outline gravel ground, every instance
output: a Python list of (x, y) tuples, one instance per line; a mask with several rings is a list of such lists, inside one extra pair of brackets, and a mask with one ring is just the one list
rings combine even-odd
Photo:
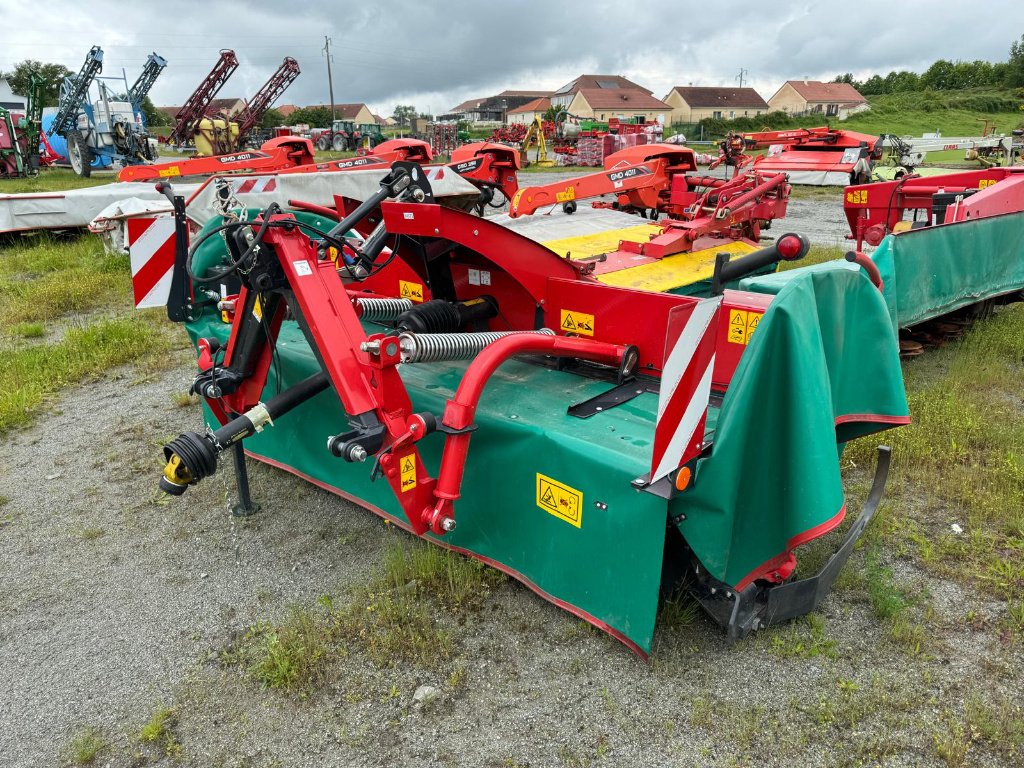
[[(282, 766), (522, 766), (863, 765), (918, 766), (1019, 764), (1008, 753), (979, 745), (957, 761), (956, 744), (977, 741), (959, 725), (965, 702), (977, 697), (1020, 709), (1021, 650), (994, 630), (1006, 603), (983, 603), (955, 583), (928, 578), (901, 562), (894, 577), (922, 599), (913, 614), (926, 628), (923, 648), (908, 651), (875, 617), (857, 578), (844, 578), (815, 618), (770, 630), (730, 647), (720, 629), (702, 615), (661, 622), (651, 662), (644, 663), (608, 637), (507, 579), (495, 585), (468, 616), (431, 605), (436, 621), (456, 638), (453, 657), (422, 666), (377, 666), (357, 651), (338, 659), (336, 682), (303, 696), (262, 689), (237, 667), (220, 665), (216, 659), (257, 622), (280, 621), (295, 606), (311, 606), (324, 594), (345, 595), (380, 572), (388, 544), (408, 537), (369, 513), (271, 467), (254, 465), (251, 483), (264, 511), (243, 521), (229, 515), (230, 472), (223, 471), (175, 501), (156, 492), (162, 442), (200, 423), (199, 407), (176, 404), (191, 379), (192, 359), (182, 352), (167, 371), (117, 370), (106, 379), (66, 391), (49, 415), (0, 443), (0, 548), (0, 669), (5, 680), (0, 700), (0, 764), (10, 767), (60, 765), (74, 736), (89, 728), (107, 743), (95, 765)], [(173, 736), (181, 751), (169, 756), (139, 740), (140, 730), (156, 711), (174, 707)], [(834, 204), (811, 200), (793, 202), (785, 228), (802, 231)], [(412, 695), (423, 684), (436, 687), (439, 697), (423, 706)], [(864, 569), (859, 553), (846, 569), (854, 576)], [(528, 183), (542, 183), (546, 174), (530, 174)]]

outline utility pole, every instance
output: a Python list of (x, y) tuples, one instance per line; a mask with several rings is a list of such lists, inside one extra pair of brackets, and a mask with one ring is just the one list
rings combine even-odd
[(735, 78), (739, 83), (739, 87), (742, 88), (744, 84), (744, 80), (745, 76), (749, 74), (748, 70), (741, 68), (739, 75)]
[(333, 90), (332, 71), (331, 66), (332, 60), (331, 47), (331, 39), (325, 35), (325, 45), (323, 50), (327, 61), (327, 67), (329, 86), (329, 91), (332, 116), (332, 121), (336, 119), (336, 114)]

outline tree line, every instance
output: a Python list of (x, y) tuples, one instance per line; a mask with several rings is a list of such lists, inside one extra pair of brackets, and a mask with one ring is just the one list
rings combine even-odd
[(885, 76), (875, 74), (863, 81), (856, 81), (851, 73), (840, 74), (831, 82), (852, 84), (862, 95), (875, 95), (928, 90), (960, 90), (970, 88), (995, 87), (1024, 88), (1024, 34), (1020, 39), (1011, 44), (1008, 60), (1003, 62), (993, 62), (978, 60), (972, 62), (941, 59), (934, 62), (925, 72), (920, 74), (906, 70), (891, 71)]

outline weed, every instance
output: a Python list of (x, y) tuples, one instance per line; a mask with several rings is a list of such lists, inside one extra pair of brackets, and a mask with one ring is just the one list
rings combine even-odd
[(157, 749), (161, 756), (179, 757), (182, 752), (182, 746), (177, 740), (174, 733), (174, 729), (177, 724), (177, 713), (173, 708), (163, 707), (154, 713), (147, 723), (143, 726), (139, 734), (139, 739), (142, 743), (150, 745)]
[(696, 727), (711, 727), (713, 724), (713, 704), (711, 698), (704, 696), (696, 696), (691, 701), (691, 705), (690, 724)]
[(39, 322), (22, 322), (14, 325), (11, 329), (10, 334), (24, 338), (39, 338), (44, 336), (46, 332), (45, 324)]
[(806, 659), (821, 656), (835, 659), (838, 655), (836, 641), (826, 638), (824, 619), (820, 615), (812, 613), (769, 635), (770, 643), (769, 650), (772, 654), (781, 658), (797, 658)]
[(419, 540), (391, 542), (384, 555), (385, 582), (393, 588), (412, 591), (420, 595), (427, 594), (433, 595), (443, 605), (455, 612), (464, 607), (478, 608), (489, 593), (490, 588), (506, 579), (503, 574), (475, 560), (434, 545)]
[(467, 675), (467, 668), (464, 662), (460, 662), (450, 674), (446, 680), (447, 686), (451, 689), (457, 689), (464, 683)]
[(108, 742), (96, 728), (86, 728), (77, 733), (61, 752), (64, 762), (78, 766), (86, 766), (93, 765), (102, 752), (108, 748)]
[[(244, 666), (253, 679), (265, 687), (306, 694), (330, 681), (338, 672), (334, 660), (347, 656), (350, 648), (361, 651), (376, 665), (384, 667), (405, 661), (421, 667), (429, 667), (450, 656), (455, 644), (451, 634), (436, 625), (430, 603), (423, 600), (398, 577), (397, 562), (409, 567), (410, 561), (393, 556), (384, 575), (358, 592), (350, 603), (339, 606), (331, 596), (323, 596), (315, 608), (295, 607), (284, 621), (276, 625), (265, 623), (254, 626), (235, 648), (226, 649), (219, 654), (221, 662), (228, 665), (237, 664)], [(465, 580), (445, 568), (437, 570), (414, 568), (413, 572), (427, 580), (438, 578), (449, 584), (464, 584)], [(454, 688), (465, 676), (464, 666), (453, 671), (448, 683)], [(456, 590), (448, 596), (463, 594)], [(465, 604), (461, 599), (453, 605)]]
[(663, 601), (660, 610), (658, 625), (662, 631), (676, 632), (692, 625), (700, 614), (701, 608), (694, 598), (687, 593), (683, 592), (669, 597)]
[(177, 391), (171, 394), (171, 400), (174, 405), (181, 408), (190, 407), (198, 404), (200, 401), (199, 397), (193, 393)]
[(105, 530), (101, 528), (91, 527), (86, 527), (76, 532), (83, 540), (90, 541), (98, 539), (105, 535)]
[(935, 753), (950, 768), (958, 768), (965, 763), (967, 753), (970, 747), (970, 740), (961, 723), (955, 720), (950, 719), (943, 728), (934, 731), (933, 736)]

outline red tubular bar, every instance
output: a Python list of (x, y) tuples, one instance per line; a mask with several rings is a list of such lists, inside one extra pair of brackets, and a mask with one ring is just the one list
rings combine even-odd
[(845, 257), (847, 261), (858, 264), (861, 268), (865, 270), (872, 283), (880, 291), (884, 291), (884, 283), (877, 265), (866, 255), (860, 251), (852, 251), (847, 253)]
[[(489, 379), (500, 365), (515, 355), (532, 353), (579, 358), (616, 366), (621, 363), (628, 347), (579, 338), (522, 333), (503, 337), (488, 345), (468, 366), (453, 398), (447, 402), (442, 424), (454, 430), (464, 430), (472, 425), (480, 398)], [(423, 509), (423, 521), (436, 533), (443, 533), (442, 521), (452, 517), (453, 502), (459, 498), (472, 431), (447, 435), (434, 494), (437, 500), (434, 506)]]

